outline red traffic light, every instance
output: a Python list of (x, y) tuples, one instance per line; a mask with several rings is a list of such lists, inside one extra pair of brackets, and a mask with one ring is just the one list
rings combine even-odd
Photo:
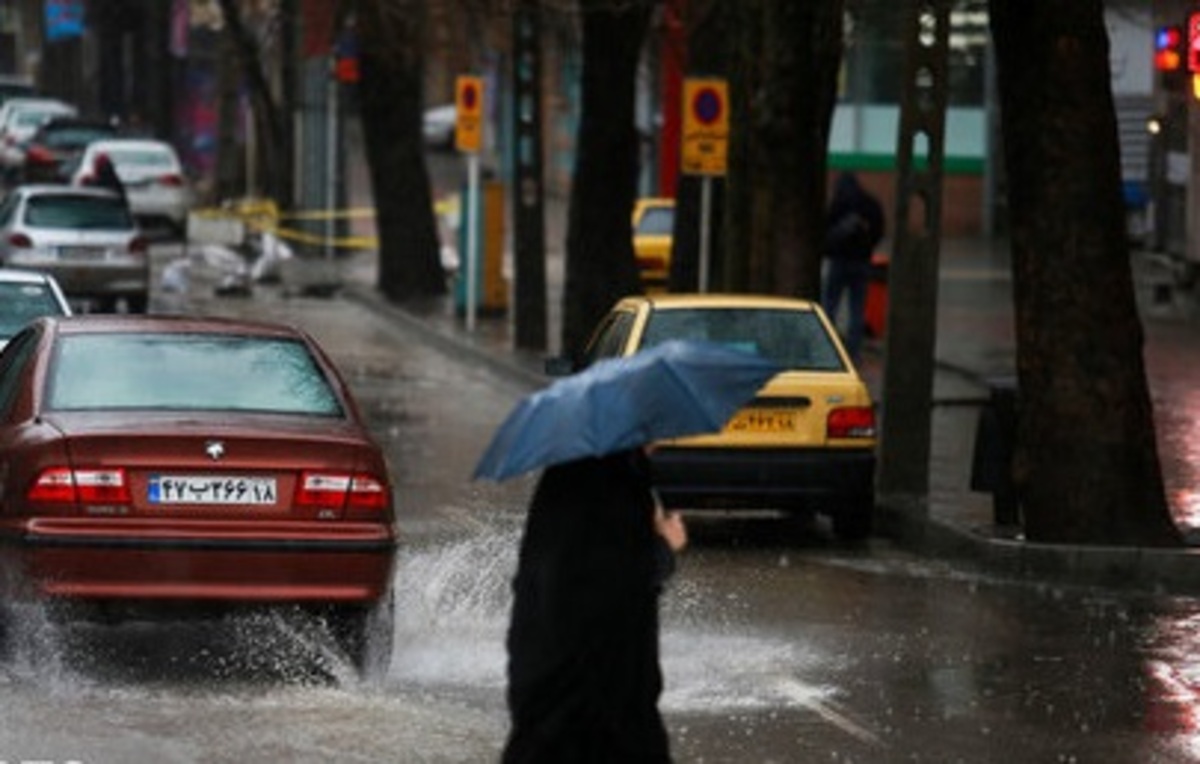
[[(1154, 66), (1157, 71), (1164, 72), (1179, 71), (1182, 67), (1183, 32), (1179, 26), (1166, 26), (1158, 29), (1155, 38)], [(1189, 22), (1189, 33), (1197, 26), (1190, 17)], [(1189, 52), (1193, 51), (1193, 46), (1189, 43)], [(1189, 55), (1189, 65), (1193, 56)], [(1193, 14), (1194, 17), (1200, 14)], [(1199, 64), (1200, 59), (1196, 59)]]

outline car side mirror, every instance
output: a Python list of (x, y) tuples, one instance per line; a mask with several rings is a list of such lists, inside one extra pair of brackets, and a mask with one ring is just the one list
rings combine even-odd
[(576, 365), (569, 355), (548, 357), (544, 359), (544, 373), (549, 376), (558, 377), (566, 376), (571, 374), (578, 370)]

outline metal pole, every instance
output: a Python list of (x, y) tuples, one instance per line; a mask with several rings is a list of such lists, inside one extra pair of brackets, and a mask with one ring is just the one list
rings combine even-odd
[(466, 252), (466, 319), (468, 332), (473, 332), (475, 327), (477, 294), (476, 276), (478, 264), (478, 243), (477, 239), (480, 174), (480, 162), (478, 152), (470, 152), (468, 156), (468, 175), (469, 179), (467, 199), (468, 209)]
[(338, 80), (331, 74), (328, 84), (326, 145), (326, 189), (325, 204), (327, 216), (325, 226), (325, 255), (327, 259), (333, 259), (334, 249), (335, 223), (333, 213), (337, 206), (336, 197), (337, 146)]
[(698, 291), (705, 294), (709, 290), (710, 254), (709, 248), (712, 187), (712, 176), (706, 175), (702, 177), (701, 194), (700, 237)]

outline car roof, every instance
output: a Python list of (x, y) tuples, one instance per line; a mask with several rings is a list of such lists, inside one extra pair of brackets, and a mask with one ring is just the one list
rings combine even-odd
[(710, 293), (665, 293), (650, 295), (640, 295), (627, 297), (618, 302), (618, 306), (636, 307), (644, 305), (656, 310), (713, 308), (718, 309), (740, 308), (761, 309), (782, 309), (804, 311), (812, 311), (816, 305), (815, 301), (798, 298), (760, 294)]
[(131, 150), (168, 150), (175, 154), (174, 146), (168, 142), (156, 139), (125, 137), (114, 137), (94, 141), (88, 145), (88, 153), (93, 154), (124, 149)]
[(291, 325), (259, 320), (209, 316), (174, 314), (136, 314), (94, 313), (71, 316), (49, 316), (38, 319), (59, 334), (122, 333), (155, 333), (248, 335), (270, 338), (308, 339), (307, 333)]
[(96, 186), (70, 186), (59, 184), (33, 184), (17, 186), (8, 193), (18, 195), (27, 200), (31, 198), (51, 196), (63, 197), (64, 196), (110, 198), (121, 199), (120, 194), (111, 188)]
[(0, 110), (16, 111), (25, 108), (49, 108), (57, 110), (61, 109), (62, 113), (75, 112), (76, 108), (70, 104), (56, 98), (40, 96), (29, 96), (27, 97), (16, 97), (5, 100)]
[(0, 282), (15, 283), (42, 284), (52, 281), (52, 275), (43, 272), (11, 268), (6, 268), (0, 267)]
[(38, 127), (38, 132), (50, 131), (59, 128), (67, 128), (86, 127), (112, 130), (115, 135), (116, 129), (109, 121), (103, 119), (86, 117), (68, 114), (55, 115)]

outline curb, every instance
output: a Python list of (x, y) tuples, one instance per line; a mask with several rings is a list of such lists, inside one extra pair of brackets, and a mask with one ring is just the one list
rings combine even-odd
[[(942, 559), (972, 571), (1026, 583), (1071, 585), (1152, 593), (1193, 594), (1200, 592), (1200, 549), (1171, 549), (1043, 544), (991, 535), (991, 528), (972, 531), (929, 517), (922, 503), (880, 498), (877, 507), (880, 534), (894, 541), (898, 546), (923, 556)], [(466, 356), (504, 378), (535, 390), (548, 382), (541, 370), (542, 358), (533, 352), (513, 350), (500, 353), (461, 333), (441, 326), (421, 315), (424, 308), (399, 306), (366, 286), (347, 282), (341, 291), (346, 297), (394, 319), (424, 336), (431, 344), (450, 355)], [(986, 382), (977, 373), (954, 364), (937, 361), (938, 366), (986, 386)], [(974, 401), (939, 401), (944, 406)]]

